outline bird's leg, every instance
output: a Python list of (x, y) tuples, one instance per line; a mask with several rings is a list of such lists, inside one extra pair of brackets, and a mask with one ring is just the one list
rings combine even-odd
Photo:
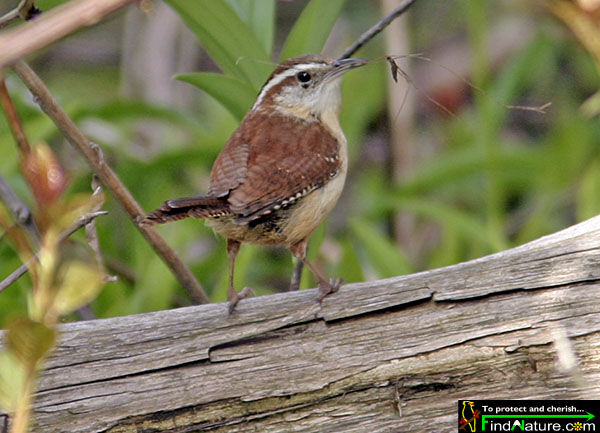
[(229, 315), (233, 312), (237, 304), (240, 300), (245, 298), (255, 292), (249, 287), (244, 287), (239, 294), (237, 293), (234, 287), (234, 273), (235, 261), (240, 249), (241, 243), (231, 239), (227, 239), (227, 250), (229, 258), (229, 285), (227, 293), (227, 298), (229, 302)]
[(306, 257), (307, 242), (306, 238), (290, 247), (292, 254), (308, 267), (318, 280), (319, 290), (318, 302), (322, 301), (326, 296), (339, 290), (340, 287), (343, 280), (340, 278), (327, 280), (321, 273), (316, 266), (311, 263)]

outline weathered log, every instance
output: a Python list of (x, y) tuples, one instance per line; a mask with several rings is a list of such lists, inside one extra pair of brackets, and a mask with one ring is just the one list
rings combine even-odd
[(124, 317), (64, 324), (59, 346), (42, 374), (35, 402), (35, 432), (287, 432), (366, 432), (456, 431), (457, 399), (508, 398), (598, 398), (600, 387), (600, 216), (511, 250), (445, 268), (373, 282), (347, 285), (318, 305), (314, 289), (243, 300), (233, 315), (228, 317), (226, 304), (213, 304)]

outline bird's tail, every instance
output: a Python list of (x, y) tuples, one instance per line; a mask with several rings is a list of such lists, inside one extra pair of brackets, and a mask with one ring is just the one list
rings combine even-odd
[(161, 224), (190, 217), (198, 218), (215, 217), (230, 215), (229, 205), (226, 200), (221, 199), (208, 196), (201, 196), (199, 197), (189, 197), (165, 201), (159, 208), (147, 214), (142, 221), (142, 224), (154, 225)]

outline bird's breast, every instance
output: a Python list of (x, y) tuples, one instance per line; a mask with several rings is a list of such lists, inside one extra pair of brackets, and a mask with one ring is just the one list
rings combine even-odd
[(315, 190), (300, 200), (290, 212), (288, 218), (282, 222), (280, 230), (285, 235), (287, 245), (292, 245), (310, 236), (328, 216), (337, 202), (340, 196), (344, 186), (346, 175), (346, 169), (344, 168), (331, 180), (323, 186)]

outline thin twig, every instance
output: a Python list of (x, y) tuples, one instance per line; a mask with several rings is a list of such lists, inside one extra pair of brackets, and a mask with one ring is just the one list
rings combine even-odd
[[(34, 219), (29, 208), (12, 190), (6, 181), (0, 175), (0, 199), (7, 207), (13, 219), (19, 227), (29, 234), (30, 240), (36, 250), (39, 244), (40, 235)], [(30, 147), (19, 116), (6, 86), (3, 71), (0, 71), (0, 103), (6, 116), (8, 124), (15, 140), (21, 152), (21, 156), (24, 157), (28, 155), (30, 151)]]
[(8, 30), (0, 36), (0, 68), (9, 65), (33, 52), (45, 47), (70, 34), (82, 27), (96, 24), (106, 16), (137, 0), (73, 0), (51, 10), (33, 21)]
[(30, 146), (23, 129), (21, 120), (8, 91), (3, 74), (0, 70), (0, 103), (4, 111), (12, 134), (21, 151), (22, 156), (26, 156), (30, 151)]
[[(74, 223), (59, 235), (59, 242), (63, 242), (65, 240), (82, 227), (85, 226), (94, 220), (98, 216), (107, 214), (107, 211), (95, 211), (97, 212), (92, 212), (80, 218)], [(30, 266), (38, 259), (38, 255), (36, 254), (14, 271), (0, 283), (0, 293), (16, 281), (27, 272)]]
[(138, 281), (138, 277), (136, 273), (130, 268), (124, 264), (117, 260), (113, 258), (104, 256), (103, 258), (106, 267), (111, 273), (116, 274), (119, 278), (123, 280), (127, 280), (129, 283), (134, 284)]
[(9, 185), (0, 174), (0, 201), (3, 202), (10, 213), (15, 223), (27, 232), (34, 243), (38, 245), (40, 235), (30, 210), (26, 204), (13, 192)]
[(62, 232), (59, 236), (59, 242), (62, 242), (67, 239), (78, 230), (83, 227), (91, 223), (95, 218), (99, 216), (108, 214), (108, 212), (99, 210), (98, 211), (94, 211), (87, 214), (78, 219), (78, 220), (69, 227)]
[(349, 47), (340, 55), (338, 59), (344, 59), (349, 57), (352, 55), (366, 43), (384, 29), (395, 19), (404, 13), (416, 0), (403, 0), (398, 7), (396, 7), (393, 11), (364, 33), (359, 38), (356, 42)]
[(34, 6), (35, 0), (21, 0), (17, 7), (12, 10), (8, 12), (0, 18), (0, 29), (20, 19), (28, 20), (38, 15), (41, 12)]
[(64, 111), (56, 101), (46, 86), (33, 70), (24, 61), (18, 61), (13, 68), (32, 93), (42, 109), (54, 122), (68, 140), (81, 152), (103, 184), (109, 189), (128, 214), (137, 228), (157, 253), (169, 267), (192, 298), (199, 303), (206, 303), (210, 302), (203, 289), (189, 269), (169, 246), (156, 229), (150, 226), (138, 224), (146, 214), (129, 191), (106, 162), (99, 146), (89, 140)]
[(9, 275), (2, 281), (0, 283), (0, 292), (1, 292), (18, 280), (20, 277), (26, 273), (30, 265), (32, 265), (36, 257), (32, 257), (30, 260), (23, 264)]
[[(86, 237), (88, 244), (94, 253), (95, 258), (97, 265), (103, 276), (103, 280), (106, 282), (116, 281), (118, 277), (107, 274), (106, 269), (100, 247), (95, 219), (85, 226)], [(104, 194), (98, 180), (97, 176), (94, 175), (91, 184), (93, 190), (92, 199), (96, 204), (92, 210), (94, 212), (99, 211), (104, 204), (105, 200)]]

